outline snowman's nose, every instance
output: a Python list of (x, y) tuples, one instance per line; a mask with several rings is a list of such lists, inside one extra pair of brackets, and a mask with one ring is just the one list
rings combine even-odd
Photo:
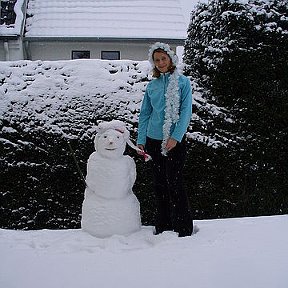
[(112, 145), (114, 143), (114, 139), (111, 137), (107, 139), (109, 140), (108, 141), (109, 145)]

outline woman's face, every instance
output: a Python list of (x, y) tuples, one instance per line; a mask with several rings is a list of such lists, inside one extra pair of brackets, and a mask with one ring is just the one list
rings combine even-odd
[(171, 59), (168, 54), (167, 54), (163, 51), (155, 51), (153, 55), (153, 61), (157, 69), (162, 73), (166, 73), (172, 65), (172, 63)]

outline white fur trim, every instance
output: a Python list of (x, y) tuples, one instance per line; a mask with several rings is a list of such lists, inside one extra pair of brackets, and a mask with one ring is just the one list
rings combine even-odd
[(168, 44), (160, 42), (156, 42), (150, 47), (148, 55), (148, 59), (153, 68), (155, 67), (153, 59), (153, 52), (157, 49), (161, 49), (165, 51), (170, 57), (172, 61), (172, 62), (176, 67), (178, 63), (178, 58), (176, 54), (174, 52), (170, 47)]
[(161, 150), (163, 155), (166, 156), (167, 152), (166, 147), (165, 149), (166, 143), (167, 141), (170, 136), (170, 131), (172, 124), (177, 122), (179, 119), (180, 100), (179, 89), (178, 81), (179, 75), (177, 68), (170, 76), (168, 85), (165, 97), (166, 104), (165, 105), (165, 115), (163, 127), (163, 133), (162, 150)]

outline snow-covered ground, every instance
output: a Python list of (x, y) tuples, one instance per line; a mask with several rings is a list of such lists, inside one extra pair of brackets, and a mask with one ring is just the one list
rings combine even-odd
[(129, 236), (115, 236), (105, 239), (95, 238), (79, 230), (60, 230), (22, 231), (0, 230), (0, 288), (7, 288), (108, 288), (149, 288), (176, 288), (180, 287), (199, 288), (288, 288), (288, 215), (277, 216), (194, 221), (200, 230), (190, 237), (180, 238), (173, 232), (165, 232), (160, 235), (153, 235), (153, 227), (144, 226), (141, 231)]

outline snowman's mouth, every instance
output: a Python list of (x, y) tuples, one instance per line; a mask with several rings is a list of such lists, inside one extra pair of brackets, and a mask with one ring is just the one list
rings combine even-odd
[(116, 148), (105, 148), (105, 150), (112, 151), (116, 150)]

